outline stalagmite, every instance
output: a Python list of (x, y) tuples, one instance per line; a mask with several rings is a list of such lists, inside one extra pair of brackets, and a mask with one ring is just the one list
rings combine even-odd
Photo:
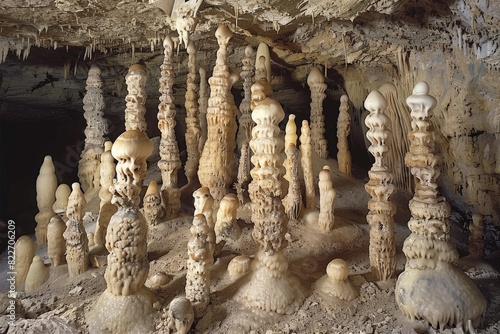
[(63, 235), (66, 242), (66, 261), (68, 265), (68, 271), (70, 276), (76, 276), (81, 274), (87, 270), (89, 261), (88, 256), (89, 250), (87, 234), (83, 225), (83, 208), (86, 203), (85, 198), (78, 183), (72, 183), (72, 192), (69, 198), (67, 210), (66, 214), (68, 218), (67, 227)]
[(203, 214), (198, 214), (194, 216), (192, 228), (191, 226), (190, 230), (192, 237), (188, 243), (188, 255), (186, 279), (186, 298), (190, 300), (194, 310), (195, 318), (201, 318), (205, 314), (206, 308), (210, 300), (210, 268), (213, 263), (213, 253), (207, 240), (210, 229)]
[(35, 230), (36, 239), (38, 244), (45, 244), (47, 241), (47, 226), (51, 218), (57, 214), (53, 211), (52, 207), (55, 201), (55, 194), (57, 187), (57, 178), (55, 172), (55, 167), (50, 156), (45, 156), (44, 161), (40, 169), (40, 171), (36, 181), (36, 190), (37, 194), (36, 199), (39, 212), (35, 215), (35, 220), (37, 223)]
[(99, 183), (100, 173), (99, 166), (105, 140), (104, 137), (108, 131), (108, 125), (104, 116), (105, 102), (102, 89), (101, 71), (97, 65), (93, 64), (89, 69), (88, 76), (86, 83), (86, 93), (83, 99), (84, 116), (88, 125), (85, 130), (85, 146), (81, 154), (81, 158), (78, 168), (78, 175), (82, 188), (86, 195), (92, 197), (99, 188)]
[(65, 215), (67, 205), (68, 201), (68, 198), (71, 192), (71, 188), (66, 184), (63, 183), (58, 186), (55, 193), (55, 201), (52, 207), (53, 211), (57, 214), (61, 215)]
[(436, 105), (436, 99), (428, 94), (429, 88), (427, 83), (419, 82), (414, 86), (413, 93), (406, 101), (411, 110), (412, 130), (408, 135), (410, 143), (410, 149), (405, 158), (405, 162), (416, 179), (415, 194), (409, 205), (412, 216), (408, 224), (411, 234), (404, 242), (403, 251), (407, 259), (405, 270), (398, 278), (395, 291), (396, 301), (402, 312), (411, 318), (424, 319), (436, 329), (438, 325), (442, 330), (446, 324), (453, 326), (464, 326), (469, 322), (476, 327), (481, 321), (486, 308), (486, 301), (477, 287), (468, 276), (452, 264), (459, 256), (453, 244), (449, 241), (450, 235), (449, 215), (450, 207), (445, 198), (438, 195), (436, 180), (440, 173), (439, 169), (440, 157), (435, 147), (436, 135), (431, 122), (432, 110)]
[(323, 294), (325, 294), (344, 300), (354, 300), (359, 296), (359, 292), (349, 280), (348, 278), (349, 274), (349, 266), (343, 259), (337, 258), (328, 263), (326, 271), (327, 275), (319, 280), (316, 285), (318, 290)]
[[(252, 161), (254, 167), (251, 172), (252, 180), (249, 186), (249, 191), (251, 200), (252, 220), (254, 227), (252, 235), (258, 247), (253, 261), (248, 279), (238, 292), (238, 297), (247, 307), (260, 309), (281, 314), (291, 314), (299, 308), (305, 297), (304, 292), (297, 279), (289, 275), (288, 268), (288, 262), (283, 253), (283, 249), (288, 245), (285, 236), (287, 232), (288, 219), (282, 204), (283, 190), (282, 178), (284, 173), (283, 162), (281, 155), (284, 148), (284, 141), (279, 136), (280, 131), (278, 125), (284, 117), (284, 112), (280, 103), (267, 97), (258, 101), (253, 109), (252, 118), (256, 124), (252, 131), (252, 139), (249, 144), (253, 152)], [(260, 81), (252, 85), (252, 94), (262, 94), (266, 87)], [(252, 97), (252, 102), (257, 100)]]
[[(295, 115), (291, 114), (285, 127), (285, 153), (289, 146), (292, 145), (297, 146), (297, 141), (298, 137), (297, 133), (297, 128), (295, 122)], [(290, 183), (291, 179), (291, 174), (292, 165), (291, 167), (292, 162), (287, 154), (284, 162), (285, 172), (284, 178)]]
[(15, 285), (17, 290), (23, 291), (25, 286), (26, 277), (27, 275), (35, 253), (36, 246), (34, 241), (27, 235), (22, 235), (16, 242), (14, 247), (15, 253), (15, 260), (14, 267), (16, 275)]
[(333, 229), (335, 221), (334, 210), (334, 206), (336, 195), (336, 191), (333, 186), (332, 176), (331, 174), (330, 167), (325, 165), (319, 174), (319, 180), (318, 184), (320, 200), (320, 209), (318, 219), (318, 224), (320, 228), (324, 231), (330, 231)]
[(165, 214), (164, 208), (161, 205), (161, 199), (160, 194), (157, 183), (155, 181), (151, 181), (148, 187), (145, 195), (143, 200), (144, 210), (144, 215), (146, 220), (149, 225), (154, 226), (158, 224)]
[(371, 269), (377, 280), (386, 280), (393, 277), (395, 272), (396, 260), (396, 249), (394, 237), (394, 216), (396, 212), (396, 205), (388, 199), (394, 193), (395, 189), (393, 182), (394, 177), (387, 165), (387, 154), (389, 151), (390, 131), (389, 133), (390, 120), (384, 113), (387, 103), (384, 97), (377, 91), (372, 91), (365, 100), (364, 106), (371, 113), (365, 118), (365, 123), (369, 129), (366, 136), (372, 145), (367, 149), (374, 156), (375, 161), (372, 167), (368, 173), (369, 177), (369, 181), (365, 186), (366, 191), (371, 195), (368, 205), (369, 212), (367, 216), (367, 221), (370, 227), (370, 242), (369, 253)]
[(40, 286), (48, 280), (49, 276), (49, 268), (45, 267), (45, 264), (40, 256), (36, 255), (33, 259), (28, 271), (25, 284), (25, 292), (30, 293), (36, 290)]
[(302, 199), (302, 195), (300, 186), (299, 169), (299, 151), (294, 144), (289, 144), (285, 151), (287, 158), (290, 162), (289, 166), (287, 166), (287, 171), (289, 174), (288, 190), (287, 194), (283, 200), (283, 204), (285, 208), (285, 211), (290, 219), (297, 219), (300, 215), (303, 206)]
[(48, 224), (47, 235), (47, 253), (52, 265), (54, 267), (64, 263), (64, 256), (66, 249), (66, 242), (63, 235), (66, 229), (66, 225), (60, 216), (53, 216)]
[(339, 168), (339, 172), (351, 175), (352, 160), (347, 137), (349, 136), (350, 132), (350, 124), (351, 120), (349, 112), (349, 108), (348, 99), (347, 95), (342, 95), (340, 99), (339, 115), (337, 122), (337, 136), (338, 140), (337, 147), (338, 148), (337, 159)]
[(180, 199), (180, 190), (178, 187), (178, 172), (181, 167), (181, 163), (175, 133), (175, 127), (176, 123), (175, 119), (176, 113), (173, 97), (174, 71), (172, 66), (173, 42), (171, 38), (167, 34), (163, 43), (165, 56), (161, 67), (161, 74), (159, 86), (160, 98), (160, 102), (158, 108), (158, 127), (161, 132), (160, 146), (159, 148), (161, 160), (157, 163), (161, 171), (162, 180), (161, 193), (163, 203), (166, 213), (166, 219), (171, 219), (177, 216), (181, 206)]
[(185, 134), (187, 154), (188, 155), (185, 167), (185, 174), (189, 184), (195, 181), (200, 157), (199, 142), (201, 135), (201, 128), (199, 123), (198, 106), (198, 93), (196, 87), (196, 48), (193, 41), (190, 41), (187, 47), (188, 59), (187, 87), (185, 96), (186, 122), (186, 134)]
[[(118, 162), (116, 166), (116, 181), (113, 186), (113, 194), (112, 203), (118, 204), (118, 210), (111, 218), (106, 236), (106, 247), (109, 252), (106, 270), (104, 276), (107, 286), (87, 316), (90, 332), (97, 333), (105, 332), (118, 333), (146, 333), (152, 330), (153, 316), (153, 309), (151, 295), (144, 284), (148, 276), (149, 264), (147, 257), (147, 222), (139, 210), (140, 194), (142, 185), (147, 169), (146, 158), (151, 155), (153, 148), (152, 144), (146, 133), (138, 128), (131, 129), (141, 123), (131, 118), (126, 117), (125, 132), (120, 135), (114, 143), (111, 152), (113, 156)], [(127, 105), (126, 115), (139, 115), (145, 101), (141, 104)], [(133, 65), (128, 73), (135, 73), (133, 68), (138, 65)], [(135, 77), (140, 81), (141, 75)], [(129, 90), (135, 86), (129, 85)], [(128, 96), (134, 95), (130, 91)]]
[(229, 78), (230, 72), (227, 63), (227, 48), (229, 40), (232, 36), (232, 32), (225, 26), (220, 26), (216, 32), (216, 36), (219, 46), (217, 53), (216, 64), (213, 71), (213, 75), (209, 80), (211, 92), (207, 114), (208, 132), (208, 136), (200, 160), (198, 175), (201, 185), (209, 188), (212, 195), (217, 202), (228, 192), (228, 188), (232, 183), (233, 179), (233, 175), (235, 140), (236, 131), (235, 106), (231, 105), (231, 100), (234, 103), (230, 90), (232, 83)]
[(479, 259), (483, 259), (485, 252), (485, 243), (484, 239), (485, 233), (484, 219), (484, 215), (475, 212), (472, 216), (472, 222), (469, 226), (470, 233), (469, 240), (469, 252), (470, 256)]
[(207, 240), (208, 240), (210, 250), (214, 255), (216, 252), (216, 237), (214, 229), (215, 225), (216, 214), (214, 210), (214, 200), (210, 193), (210, 190), (206, 187), (202, 187), (193, 192), (195, 210), (194, 211), (194, 215), (202, 214), (205, 216), (206, 222), (209, 228)]
[(216, 242), (218, 243), (222, 241), (229, 242), (233, 242), (239, 239), (241, 233), (241, 229), (237, 223), (236, 219), (236, 215), (239, 204), (238, 197), (234, 194), (227, 194), (222, 199), (217, 213), (217, 217), (214, 229), (216, 236)]
[(254, 124), (251, 117), (251, 93), (252, 79), (254, 75), (254, 58), (253, 56), (254, 52), (252, 47), (249, 44), (245, 49), (245, 56), (242, 60), (242, 70), (240, 74), (241, 78), (244, 80), (243, 84), (244, 96), (240, 104), (239, 108), (241, 115), (239, 118), (239, 127), (237, 137), (237, 144), (239, 149), (241, 150), (243, 143), (251, 139), (251, 131)]
[(145, 106), (147, 96), (145, 87), (147, 79), (147, 71), (145, 67), (139, 64), (130, 65), (126, 78), (126, 82), (128, 94), (125, 99), (126, 103), (125, 116), (125, 127), (126, 131), (133, 130), (146, 131), (147, 125), (145, 118), (146, 109)]
[(236, 186), (237, 196), (240, 204), (243, 205), (246, 201), (248, 196), (244, 196), (248, 191), (248, 183), (250, 180), (250, 156), (249, 145), (248, 141), (245, 141), (242, 146), (241, 149), (239, 162), (238, 169), (237, 181)]
[(256, 54), (255, 67), (255, 83), (262, 79), (266, 79), (269, 84), (271, 83), (272, 74), (271, 69), (271, 61), (269, 47), (266, 43), (260, 43), (257, 50)]
[(100, 208), (94, 235), (94, 241), (95, 245), (104, 247), (107, 228), (112, 215), (117, 211), (117, 206), (111, 203), (112, 195), (110, 188), (113, 184), (113, 180), (116, 174), (115, 169), (116, 168), (113, 156), (111, 155), (112, 142), (108, 141), (105, 144), (105, 148), (103, 154), (101, 155), (100, 172), (100, 181), (101, 187), (99, 191), (100, 203)]
[(163, 331), (160, 333), (169, 334), (187, 334), (191, 328), (194, 321), (194, 314), (193, 307), (191, 303), (188, 298), (182, 297), (176, 297), (170, 302), (168, 310), (164, 314), (165, 321), (164, 332)]
[(314, 152), (319, 156), (326, 159), (328, 157), (327, 140), (324, 138), (325, 128), (323, 110), (323, 101), (326, 97), (325, 91), (327, 86), (324, 82), (324, 76), (318, 67), (313, 66), (307, 79), (307, 82), (311, 92), (310, 115), (311, 143), (312, 142)]
[(206, 141), (208, 132), (207, 125), (207, 113), (209, 94), (209, 88), (207, 79), (207, 75), (205, 67), (200, 66), (199, 71), (200, 77), (199, 96), (198, 103), (199, 115), (198, 113), (199, 118), (199, 122), (201, 130), (201, 134), (198, 148), (199, 152), (202, 152)]
[(314, 210), (316, 207), (316, 199), (312, 158), (311, 132), (307, 121), (303, 119), (301, 130), (301, 134), (299, 138), (300, 144), (301, 160), (300, 160), (304, 178), (306, 202), (305, 209), (310, 210)]

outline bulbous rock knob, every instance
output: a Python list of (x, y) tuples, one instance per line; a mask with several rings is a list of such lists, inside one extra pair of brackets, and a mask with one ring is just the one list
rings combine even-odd
[(387, 102), (383, 95), (379, 92), (379, 91), (375, 90), (370, 92), (370, 93), (367, 97), (364, 103), (364, 107), (371, 112), (375, 112), (377, 113), (387, 108)]

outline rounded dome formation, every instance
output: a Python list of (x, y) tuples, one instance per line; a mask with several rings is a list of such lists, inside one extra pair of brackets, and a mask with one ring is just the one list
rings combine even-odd
[(367, 97), (364, 103), (364, 107), (368, 110), (372, 112), (378, 111), (381, 110), (385, 110), (387, 107), (387, 102), (386, 100), (380, 92), (376, 90), (375, 90), (370, 92), (370, 93)]
[(348, 278), (349, 272), (349, 267), (345, 260), (338, 258), (333, 260), (327, 265), (327, 267), (326, 271), (329, 278), (335, 281), (344, 281)]
[(112, 147), (111, 152), (114, 158), (118, 160), (122, 159), (126, 159), (130, 157), (137, 159), (144, 159), (150, 156), (153, 150), (153, 146), (150, 140), (147, 135), (143, 131), (135, 130), (128, 130), (121, 134), (115, 141)]

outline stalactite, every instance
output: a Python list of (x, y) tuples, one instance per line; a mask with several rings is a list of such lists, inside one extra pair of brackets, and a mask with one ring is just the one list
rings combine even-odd
[(158, 106), (158, 127), (161, 132), (161, 136), (159, 149), (160, 159), (158, 163), (161, 173), (162, 179), (161, 194), (163, 205), (165, 209), (167, 219), (171, 219), (177, 216), (181, 206), (180, 195), (180, 190), (178, 187), (178, 172), (181, 167), (181, 163), (175, 133), (176, 120), (175, 122), (176, 110), (173, 101), (173, 96), (174, 72), (172, 64), (173, 46), (173, 42), (170, 36), (166, 36), (163, 43), (164, 51), (164, 59), (162, 65), (160, 66), (161, 72), (159, 87), (160, 96), (159, 98), (160, 102)]
[(384, 113), (387, 103), (383, 96), (377, 91), (372, 91), (365, 101), (365, 107), (370, 113), (364, 121), (369, 129), (366, 136), (372, 145), (367, 149), (375, 157), (375, 162), (368, 173), (369, 177), (369, 181), (365, 186), (366, 191), (371, 195), (368, 205), (369, 212), (367, 216), (367, 221), (370, 227), (370, 239), (369, 254), (371, 269), (377, 280), (386, 280), (392, 278), (395, 272), (396, 260), (396, 249), (394, 237), (394, 215), (396, 212), (396, 205), (388, 199), (394, 193), (395, 189), (393, 182), (394, 177), (387, 165), (387, 156), (390, 151), (388, 144), (390, 140), (390, 134), (388, 128), (390, 124), (390, 120)]

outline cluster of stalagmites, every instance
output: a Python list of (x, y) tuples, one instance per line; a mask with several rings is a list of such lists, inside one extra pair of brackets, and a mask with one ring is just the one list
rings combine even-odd
[(435, 134), (430, 119), (437, 100), (428, 94), (429, 90), (427, 83), (421, 81), (413, 88), (413, 93), (406, 101), (411, 110), (412, 130), (409, 134), (410, 148), (405, 158), (405, 162), (416, 179), (414, 196), (409, 205), (412, 216), (408, 224), (411, 233), (402, 246), (407, 259), (405, 270), (398, 278), (395, 291), (397, 304), (404, 313), (411, 318), (424, 319), (434, 327), (443, 327), (447, 324), (457, 326), (476, 326), (481, 322), (486, 308), (486, 300), (472, 280), (451, 263), (458, 259), (458, 254), (454, 246), (449, 240), (450, 227), (449, 223), (450, 207), (444, 197), (439, 196), (436, 180), (439, 175), (439, 164), (441, 159), (435, 147)]

